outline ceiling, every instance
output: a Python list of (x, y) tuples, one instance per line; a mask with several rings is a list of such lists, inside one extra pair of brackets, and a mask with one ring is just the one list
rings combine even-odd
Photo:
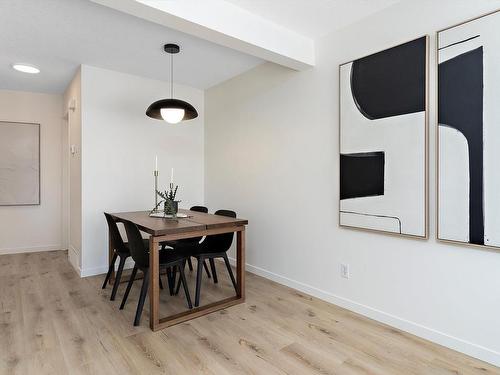
[(330, 32), (346, 26), (396, 3), (402, 0), (225, 0), (273, 22), (295, 31), (303, 35), (313, 38), (321, 37)]
[[(207, 88), (241, 73), (261, 63), (260, 59), (117, 11), (98, 5), (87, 0), (0, 0), (0, 89), (56, 93), (63, 93), (80, 64), (85, 64), (160, 80), (169, 80), (169, 57), (161, 50), (164, 42), (178, 42), (181, 46), (183, 52), (175, 57), (175, 82), (202, 89)], [(39, 75), (30, 75), (18, 72), (11, 68), (11, 64), (19, 62), (30, 63), (42, 69)]]
[[(181, 45), (182, 53), (175, 56), (175, 82), (201, 89), (205, 89), (242, 73), (262, 63), (262, 59), (211, 42), (95, 3), (89, 0), (0, 0), (0, 89), (56, 93), (62, 93), (81, 64), (85, 64), (164, 81), (169, 81), (169, 57), (161, 50), (164, 43), (175, 42)], [(354, 22), (402, 0), (226, 0), (217, 2), (218, 6), (230, 3), (264, 19), (312, 39)], [(11, 69), (12, 63), (29, 63), (41, 68), (41, 73), (37, 75), (24, 74)], [(164, 0), (182, 7), (185, 0)]]

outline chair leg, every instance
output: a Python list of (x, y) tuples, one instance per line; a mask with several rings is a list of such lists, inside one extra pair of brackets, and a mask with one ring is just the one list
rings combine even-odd
[(195, 302), (195, 307), (199, 306), (200, 299), (201, 285), (203, 270), (203, 265), (206, 265), (202, 256), (198, 258), (197, 273), (196, 285)]
[(121, 277), (125, 263), (126, 258), (121, 256), (120, 255), (120, 259), (119, 264), (114, 283), (110, 300), (113, 301), (115, 300), (116, 294), (120, 283)]
[(164, 289), (161, 277), (161, 275), (159, 275), (159, 286), (162, 291)]
[(119, 309), (122, 310), (124, 307), (127, 300), (132, 286), (136, 276), (137, 271), (137, 267), (134, 265), (128, 284)]
[(190, 295), (184, 270), (184, 265), (180, 266), (179, 267), (180, 279), (182, 282), (185, 294), (185, 297), (187, 301), (188, 306), (189, 310), (193, 308)]
[(113, 254), (112, 260), (111, 262), (102, 287), (102, 289), (105, 289), (108, 282), (111, 276), (112, 272), (114, 268), (114, 265), (116, 261), (118, 255), (115, 251)]
[(210, 278), (211, 278), (211, 274), (210, 273), (207, 265), (205, 260), (203, 260), (203, 266), (207, 274), (207, 277)]
[(134, 323), (134, 327), (140, 325), (140, 321), (143, 309), (146, 296), (148, 291), (149, 283), (149, 268), (144, 271), (143, 285), (142, 283), (142, 285), (139, 299), (136, 312)]
[(182, 281), (180, 277), (177, 283), (177, 285), (175, 289), (174, 295), (178, 295), (179, 291), (180, 291), (181, 283)]
[(168, 284), (169, 290), (169, 294), (172, 296), (174, 292), (175, 282), (175, 280), (172, 280), (172, 269), (171, 267), (167, 267), (166, 270)]
[[(177, 285), (175, 289), (174, 295), (178, 295), (180, 288), (182, 279), (180, 277), (179, 280), (177, 283)], [(185, 259), (180, 267), (181, 267), (183, 271), (184, 273), (186, 261)]]
[(236, 281), (230, 264), (226, 253), (224, 253), (223, 258), (227, 269), (234, 287), (236, 293), (238, 293), (238, 291)]
[(174, 266), (172, 268), (172, 291), (171, 295), (173, 296), (174, 294), (174, 290), (177, 277), (177, 268), (178, 267)]
[(217, 284), (218, 282), (217, 273), (215, 265), (215, 262), (213, 258), (210, 258), (209, 261), (211, 270), (214, 283)]
[(193, 271), (193, 267), (191, 258), (189, 257), (187, 261), (188, 261), (188, 266), (190, 271)]

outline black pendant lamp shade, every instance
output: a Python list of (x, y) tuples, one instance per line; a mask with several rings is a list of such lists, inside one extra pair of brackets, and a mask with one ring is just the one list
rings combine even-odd
[[(146, 111), (146, 115), (151, 118), (165, 121), (169, 123), (176, 123), (182, 121), (190, 120), (199, 116), (195, 108), (187, 102), (182, 100), (173, 98), (173, 55), (180, 52), (180, 47), (175, 44), (165, 44), (163, 50), (171, 55), (171, 94), (169, 99), (163, 99), (156, 101), (149, 106)], [(172, 118), (172, 114), (175, 119), (174, 121), (169, 121), (169, 118)], [(183, 110), (183, 117), (181, 112), (179, 117), (179, 113)], [(176, 112), (175, 114), (171, 112)]]
[(163, 120), (161, 113), (161, 109), (168, 108), (177, 108), (184, 109), (185, 113), (182, 121), (189, 120), (196, 118), (198, 114), (196, 110), (192, 105), (185, 101), (177, 99), (161, 99), (151, 104), (146, 111), (146, 115), (154, 119)]

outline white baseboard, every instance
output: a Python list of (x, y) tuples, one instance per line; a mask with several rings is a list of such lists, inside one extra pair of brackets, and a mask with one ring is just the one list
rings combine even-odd
[[(99, 275), (107, 273), (108, 269), (108, 265), (103, 265), (105, 266), (92, 267), (84, 269), (80, 269), (79, 273), (81, 278)], [(134, 264), (133, 260), (129, 257), (125, 263), (124, 269), (129, 269), (133, 268)], [(118, 262), (116, 262), (115, 265), (115, 270), (116, 270), (118, 266)]]
[(50, 251), (62, 250), (63, 249), (60, 243), (56, 245), (30, 247), (6, 248), (0, 249), (0, 255), (12, 254), (37, 252)]
[[(247, 271), (308, 294), (315, 297), (368, 317), (375, 320), (402, 330), (438, 344), (479, 359), (492, 364), (496, 366), (500, 366), (500, 353), (496, 351), (447, 334), (436, 330), (391, 314), (333, 294), (292, 279), (285, 277), (247, 263), (246, 266)], [(236, 260), (229, 257), (231, 264), (236, 265)]]

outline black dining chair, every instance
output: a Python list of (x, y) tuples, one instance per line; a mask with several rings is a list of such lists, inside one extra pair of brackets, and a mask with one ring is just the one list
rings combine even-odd
[[(125, 264), (127, 258), (130, 257), (130, 253), (127, 242), (124, 242), (120, 233), (116, 222), (110, 214), (104, 213), (108, 225), (109, 233), (109, 238), (110, 244), (113, 249), (113, 256), (111, 261), (104, 281), (101, 289), (105, 289), (113, 272), (117, 258), (119, 257), (119, 264), (116, 273), (110, 300), (113, 301), (115, 300), (119, 284), (120, 284), (122, 274)], [(145, 239), (143, 241), (146, 246), (149, 246), (149, 240)], [(163, 288), (162, 283), (160, 288)], [(161, 284), (161, 277), (160, 282)]]
[(130, 256), (130, 252), (126, 244), (123, 240), (121, 236), (116, 222), (111, 215), (104, 213), (108, 226), (109, 232), (109, 236), (110, 245), (113, 249), (113, 256), (111, 261), (103, 284), (101, 289), (105, 289), (108, 282), (115, 267), (116, 260), (119, 256), (119, 263), (114, 282), (110, 300), (115, 300), (116, 295), (125, 263), (126, 259)]
[[(173, 241), (167, 241), (159, 243), (161, 244), (163, 250), (167, 245), (168, 246), (174, 249), (186, 251), (191, 253), (193, 248), (200, 246), (200, 242), (203, 237), (193, 237), (195, 238), (190, 238)], [(167, 269), (167, 276), (169, 279), (170, 290), (170, 294), (173, 295), (173, 286), (175, 283), (176, 276), (175, 272), (170, 273)], [(208, 213), (208, 208), (203, 206), (193, 206), (189, 210), (199, 212)], [(207, 274), (208, 278), (212, 278), (206, 262), (203, 262), (203, 266)], [(187, 261), (190, 272), (193, 268), (191, 257), (187, 257)], [(213, 282), (216, 282), (215, 278)], [(212, 270), (215, 268), (213, 266)]]
[[(134, 223), (124, 220), (124, 224), (128, 239), (128, 245), (130, 252), (135, 264), (121, 304), (120, 309), (124, 308), (126, 302), (138, 270), (142, 271), (144, 275), (134, 322), (134, 326), (140, 325), (140, 320), (145, 300), (149, 286), (149, 274), (150, 270), (149, 263), (149, 253), (148, 248), (145, 244), (138, 228)], [(170, 267), (174, 267), (179, 269), (180, 279), (184, 288), (185, 295), (187, 302), (188, 308), (192, 310), (192, 304), (185, 275), (183, 266), (188, 255), (174, 250), (169, 251), (159, 251), (159, 263), (160, 269)]]
[[(203, 272), (202, 269), (202, 265), (206, 260), (210, 260), (214, 265), (213, 269), (215, 269), (215, 265), (214, 258), (223, 258), (234, 288), (237, 293), (237, 285), (229, 260), (227, 256), (227, 252), (230, 248), (233, 241), (234, 233), (224, 233), (222, 234), (212, 235), (206, 236), (205, 240), (201, 243), (199, 247), (194, 248), (190, 254), (191, 256), (196, 258), (198, 262), (196, 286), (195, 307), (199, 307), (202, 277)], [(236, 214), (234, 211), (226, 210), (217, 210), (214, 215), (218, 215), (236, 218)], [(214, 275), (213, 270), (211, 275)], [(176, 288), (179, 289), (180, 285)]]

